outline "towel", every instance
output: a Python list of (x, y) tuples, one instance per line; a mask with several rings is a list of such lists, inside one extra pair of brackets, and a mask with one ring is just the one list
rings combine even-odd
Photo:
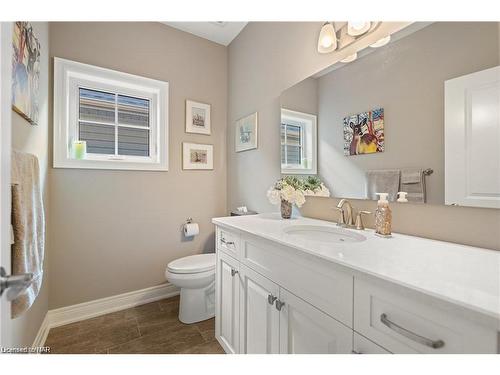
[(408, 193), (407, 198), (409, 202), (418, 203), (426, 203), (426, 194), (425, 177), (422, 169), (414, 168), (409, 168), (401, 170), (401, 184), (400, 191), (404, 191)]
[(16, 318), (31, 307), (37, 296), (42, 285), (45, 235), (45, 223), (43, 203), (40, 184), (38, 159), (34, 155), (12, 151), (12, 186), (12, 223), (14, 235), (14, 243), (12, 247), (12, 274), (33, 273), (33, 283), (11, 303), (11, 312), (12, 318)]
[(399, 187), (400, 183), (400, 170), (370, 170), (366, 172), (366, 191), (367, 199), (378, 200), (376, 193), (388, 193), (388, 201), (394, 201), (396, 200)]

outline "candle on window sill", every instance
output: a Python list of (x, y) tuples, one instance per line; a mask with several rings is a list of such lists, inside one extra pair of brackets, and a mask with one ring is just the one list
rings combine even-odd
[(74, 141), (73, 144), (73, 158), (76, 159), (81, 160), (86, 158), (86, 141)]

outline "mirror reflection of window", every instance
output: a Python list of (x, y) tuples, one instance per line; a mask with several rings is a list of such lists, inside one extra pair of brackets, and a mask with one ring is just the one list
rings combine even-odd
[(284, 174), (317, 174), (316, 132), (317, 120), (316, 115), (283, 109), (281, 111), (281, 124), (280, 128), (281, 136), (281, 172)]

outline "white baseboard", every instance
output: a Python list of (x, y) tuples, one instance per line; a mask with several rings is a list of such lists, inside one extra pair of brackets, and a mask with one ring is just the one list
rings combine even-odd
[(125, 309), (162, 299), (172, 297), (179, 294), (179, 289), (170, 283), (166, 283), (161, 285), (109, 297), (99, 299), (83, 303), (69, 306), (48, 311), (46, 316), (35, 339), (33, 346), (43, 346), (44, 343), (50, 329), (56, 327), (83, 320)]
[(43, 347), (47, 337), (50, 329), (49, 320), (49, 314), (47, 313), (44, 318), (37, 334), (33, 342), (32, 346), (33, 348), (38, 347)]

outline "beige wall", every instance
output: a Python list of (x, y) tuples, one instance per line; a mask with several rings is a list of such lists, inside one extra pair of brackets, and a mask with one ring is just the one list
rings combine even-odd
[[(318, 79), (318, 141), (319, 174), (327, 183), (333, 196), (365, 199), (365, 171), (373, 169), (399, 169), (409, 167), (432, 168), (435, 172), (427, 178), (427, 202), (433, 204), (444, 204), (444, 82), (449, 79), (497, 66), (499, 62), (497, 23), (483, 23), (477, 22), (455, 23), (438, 22), (433, 24), (377, 50)], [(385, 151), (382, 153), (344, 157), (343, 118), (348, 115), (362, 112), (380, 107), (385, 109)]]
[(280, 98), (280, 104), (282, 108), (311, 114), (318, 114), (318, 80), (314, 78), (308, 78), (284, 91)]
[[(49, 59), (49, 23), (31, 23), (41, 46), (40, 62), (39, 121), (38, 125), (30, 125), (26, 120), (16, 113), (12, 111), (12, 148), (21, 151), (34, 154), (39, 158), (41, 183), (43, 193), (47, 228), (47, 233), (49, 228), (49, 189), (48, 182), (49, 156), (48, 152), (49, 144), (49, 131), (48, 110), (49, 106), (48, 93)], [(44, 277), (39, 295), (30, 309), (18, 318), (12, 320), (12, 331), (13, 345), (18, 347), (31, 346), (48, 309), (48, 286), (49, 282), (48, 257), (50, 252), (49, 237), (47, 235), (45, 247)]]
[[(229, 46), (228, 171), (228, 209), (245, 204), (259, 212), (278, 210), (269, 204), (265, 193), (269, 187), (280, 175), (279, 123), (279, 96), (286, 89), (337, 61), (339, 57), (335, 54), (321, 55), (316, 52), (317, 38), (322, 23), (266, 23), (258, 22), (249, 24)], [(422, 206), (408, 205), (396, 208), (394, 217), (396, 230), (425, 237), (485, 247), (500, 250), (500, 237), (497, 232), (500, 225), (500, 210), (426, 205)], [(234, 120), (254, 111), (259, 111), (259, 149), (236, 154), (234, 150)], [(337, 220), (331, 208), (335, 205), (336, 199), (311, 199), (301, 211), (306, 216)], [(373, 202), (356, 200), (355, 205), (359, 208), (373, 208)]]
[[(167, 263), (174, 259), (192, 254), (213, 251), (214, 243), (212, 217), (224, 215), (226, 211), (226, 157), (227, 51), (225, 47), (157, 23), (50, 23), (51, 50), (50, 55), (170, 82), (169, 104), (170, 164), (168, 172), (120, 171), (65, 169), (52, 169), (50, 175), (53, 242), (51, 252), (50, 303), (52, 309), (165, 283), (164, 273)], [(181, 145), (183, 141), (214, 144), (214, 171), (181, 171)], [(186, 98), (212, 104), (212, 136), (185, 134), (185, 102)], [(200, 223), (201, 234), (192, 241), (182, 239), (180, 228), (187, 216)]]

